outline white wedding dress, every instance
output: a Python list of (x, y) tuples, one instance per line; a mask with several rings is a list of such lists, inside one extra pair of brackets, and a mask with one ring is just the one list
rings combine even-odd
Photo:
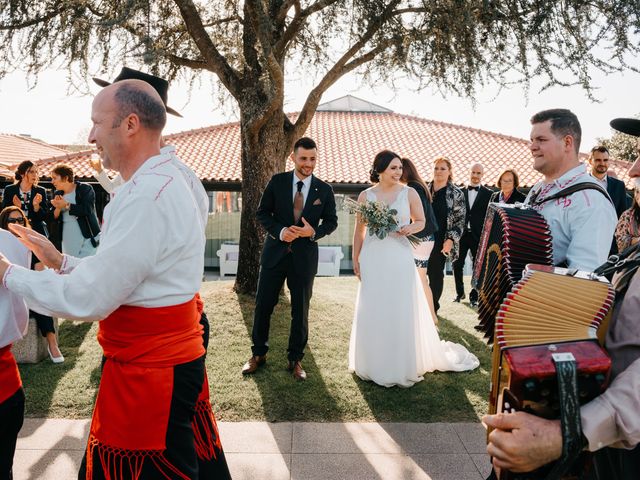
[[(415, 266), (410, 242), (404, 237), (389, 236), (381, 240), (367, 232), (359, 258), (361, 277), (356, 304), (349, 349), (349, 372), (355, 372), (362, 380), (369, 380), (386, 387), (396, 386), (409, 387), (422, 380), (425, 372), (438, 371), (462, 371), (476, 369), (479, 365), (479, 360), (463, 346), (440, 339), (429, 310), (423, 288)], [(390, 207), (396, 209), (399, 226), (410, 223), (410, 210), (408, 196), (409, 187), (404, 186)], [(375, 193), (370, 188), (366, 192), (366, 199), (376, 201)]]

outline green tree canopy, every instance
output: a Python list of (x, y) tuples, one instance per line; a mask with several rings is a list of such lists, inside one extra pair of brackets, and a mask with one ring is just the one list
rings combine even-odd
[[(608, 72), (632, 68), (626, 61), (638, 53), (637, 33), (640, 29), (640, 2), (636, 0), (515, 0), (502, 2), (494, 0), (232, 0), (195, 1), (187, 0), (0, 0), (0, 76), (20, 67), (34, 75), (61, 62), (71, 71), (87, 75), (98, 65), (107, 70), (144, 64), (149, 71), (172, 79), (180, 70), (195, 75), (204, 70), (214, 73), (239, 106), (242, 144), (243, 208), (241, 220), (240, 259), (236, 287), (241, 292), (255, 292), (262, 236), (254, 218), (260, 194), (271, 175), (284, 169), (285, 160), (295, 140), (305, 132), (324, 91), (345, 74), (355, 71), (371, 82), (391, 81), (399, 75), (412, 77), (419, 88), (428, 85), (472, 97), (478, 87), (487, 84), (509, 85), (540, 76), (547, 87), (554, 85), (578, 85), (590, 92), (590, 73), (594, 68)], [(294, 72), (316, 79), (297, 118), (287, 118), (283, 110), (287, 76)]]
[[(612, 130), (612, 136), (609, 138), (598, 138), (599, 143), (607, 147), (613, 159), (632, 162), (636, 160), (637, 156), (637, 137)], [(640, 119), (640, 114), (635, 117)]]

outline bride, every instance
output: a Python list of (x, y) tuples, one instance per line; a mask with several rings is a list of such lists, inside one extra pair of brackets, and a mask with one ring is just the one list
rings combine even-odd
[(396, 210), (400, 230), (382, 239), (367, 234), (365, 225), (357, 217), (353, 243), (353, 268), (360, 281), (349, 347), (349, 372), (355, 372), (362, 380), (369, 380), (386, 387), (396, 386), (409, 387), (422, 380), (424, 372), (472, 370), (480, 365), (478, 359), (463, 346), (439, 338), (414, 262), (411, 244), (405, 236), (423, 230), (425, 221), (421, 200), (416, 191), (400, 183), (402, 164), (400, 157), (393, 152), (385, 150), (376, 155), (371, 172), (371, 180), (375, 185), (359, 194), (358, 202), (371, 201), (382, 202)]

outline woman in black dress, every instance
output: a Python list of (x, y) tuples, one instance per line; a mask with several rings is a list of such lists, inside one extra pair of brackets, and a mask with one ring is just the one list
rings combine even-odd
[(420, 245), (413, 246), (414, 258), (432, 316), (436, 325), (438, 322), (433, 303), (433, 298), (427, 275), (428, 260), (434, 245), (435, 233), (438, 229), (435, 216), (431, 202), (431, 195), (426, 184), (419, 174), (415, 165), (411, 160), (403, 157), (402, 162), (402, 173), (401, 182), (416, 190), (422, 202), (425, 218), (425, 228), (414, 235), (421, 239)]

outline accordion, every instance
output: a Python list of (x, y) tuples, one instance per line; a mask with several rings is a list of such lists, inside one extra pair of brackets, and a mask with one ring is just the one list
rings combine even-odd
[(523, 270), (527, 264), (551, 265), (553, 260), (551, 234), (545, 219), (535, 210), (517, 205), (491, 203), (488, 208), (475, 262), (472, 282), (478, 292), (478, 308), (479, 324), (476, 329), (483, 331), (490, 344), (493, 340), (495, 317), (503, 300), (521, 278)]
[(524, 474), (502, 472), (501, 479), (571, 478), (571, 467), (580, 469), (579, 462), (575, 462), (581, 451), (581, 426), (579, 406), (598, 396), (607, 386), (611, 364), (609, 358), (598, 342), (599, 327), (606, 325), (614, 298), (613, 288), (604, 278), (591, 274), (552, 266), (552, 237), (545, 219), (534, 210), (520, 205), (489, 204), (474, 269), (473, 282), (479, 294), (479, 323), (477, 327), (493, 345), (489, 414), (519, 410), (550, 419), (561, 419), (563, 434), (563, 454), (560, 460), (537, 471)]

